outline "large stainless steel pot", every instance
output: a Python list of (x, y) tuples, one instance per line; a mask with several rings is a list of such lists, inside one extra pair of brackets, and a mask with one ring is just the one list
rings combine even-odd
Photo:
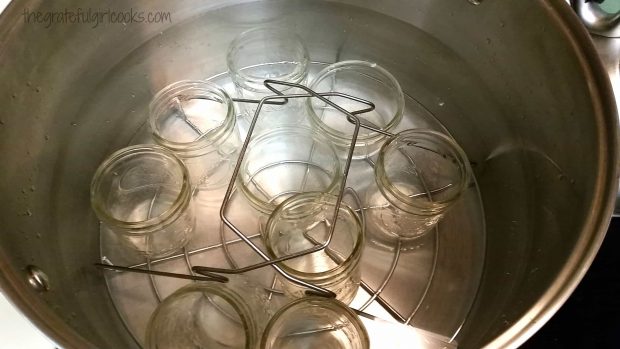
[[(128, 142), (142, 125), (145, 107), (154, 92), (168, 81), (214, 75), (225, 70), (225, 48), (237, 32), (261, 24), (287, 25), (302, 35), (313, 59), (328, 62), (353, 56), (376, 61), (397, 76), (405, 92), (414, 95), (461, 144), (472, 162), (484, 209), (486, 230), (484, 266), (475, 301), (456, 337), (461, 347), (516, 347), (543, 325), (564, 302), (588, 268), (604, 236), (612, 210), (617, 184), (617, 115), (609, 83), (586, 31), (562, 0), (506, 1), (429, 0), (409, 1), (347, 0), (327, 3), (315, 1), (177, 1), (111, 1), (86, 4), (76, 1), (46, 2), (35, 0), (11, 3), (0, 18), (0, 105), (0, 160), (4, 167), (0, 177), (0, 288), (30, 319), (60, 344), (68, 348), (122, 348), (135, 346), (114, 308), (101, 275), (90, 266), (100, 257), (98, 227), (88, 202), (88, 186), (95, 168), (106, 155)], [(24, 23), (24, 12), (71, 10), (89, 7), (105, 10), (171, 11), (171, 22), (152, 24), (51, 24)], [(445, 299), (431, 297), (427, 313), (445, 304)], [(440, 279), (440, 288), (451, 289), (452, 279)], [(429, 328), (451, 319), (429, 319)], [(451, 259), (467, 258), (454, 251)]]

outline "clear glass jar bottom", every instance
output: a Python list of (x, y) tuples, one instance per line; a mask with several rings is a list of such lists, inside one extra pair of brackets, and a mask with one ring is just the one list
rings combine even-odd
[(146, 335), (146, 348), (153, 349), (193, 349), (198, 348), (233, 349), (255, 349), (258, 345), (265, 321), (270, 317), (265, 305), (267, 301), (263, 290), (244, 278), (233, 278), (229, 283), (207, 282), (193, 283), (178, 290), (164, 300), (157, 308), (150, 318)]
[(191, 189), (188, 170), (180, 159), (167, 149), (153, 145), (136, 145), (119, 150), (106, 159), (95, 173), (91, 186), (91, 203), (95, 212), (104, 225), (116, 233), (123, 244), (148, 257), (162, 256), (172, 253), (182, 247), (188, 242), (193, 232), (195, 220), (191, 198)]
[(185, 163), (188, 168), (192, 184), (203, 190), (217, 189), (228, 183), (237, 158), (240, 141), (236, 124), (236, 116), (232, 100), (224, 90), (212, 82), (200, 80), (181, 80), (166, 86), (155, 95), (150, 105), (149, 121), (154, 140), (159, 144), (175, 152)]
[[(397, 80), (386, 70), (375, 63), (355, 60), (351, 60), (335, 63), (324, 68), (314, 79), (309, 87), (316, 92), (338, 92), (348, 94), (372, 102), (375, 106), (374, 110), (357, 115), (363, 123), (391, 132), (399, 124), (402, 119), (404, 107), (404, 94)], [(306, 101), (307, 110), (311, 123), (315, 126), (332, 141), (342, 157), (346, 156), (350, 147), (355, 125), (348, 121), (346, 115), (318, 99), (313, 98)], [(370, 157), (378, 151), (386, 137), (379, 133), (364, 128), (360, 128), (355, 145), (354, 154), (355, 159)], [(337, 97), (327, 97), (346, 110), (352, 111), (363, 108), (362, 104), (354, 101)]]
[(305, 297), (292, 302), (280, 310), (269, 322), (262, 338), (261, 349), (290, 349), (309, 348), (342, 349), (369, 349), (369, 339), (365, 328), (355, 313), (342, 303), (336, 300), (316, 297)]
[(334, 148), (323, 138), (308, 128), (298, 127), (281, 127), (253, 138), (243, 159), (237, 179), (237, 183), (240, 190), (254, 207), (262, 213), (269, 215), (282, 202), (287, 198), (299, 193), (312, 191), (333, 192), (338, 186), (342, 178), (340, 162)]
[(401, 131), (382, 146), (375, 167), (375, 182), (368, 187), (364, 200), (364, 210), (369, 241), (375, 241), (380, 244), (395, 245), (399, 240), (411, 240), (422, 236), (431, 230), (454, 204), (468, 186), (471, 175), (470, 165), (464, 152), (452, 138), (435, 131), (419, 129)]
[[(329, 242), (324, 249), (282, 262), (280, 266), (292, 276), (334, 292), (339, 300), (345, 303), (350, 303), (357, 293), (361, 279), (360, 262), (365, 240), (363, 227), (356, 213), (343, 202), (340, 206), (335, 220), (337, 196), (318, 192), (310, 192), (296, 195), (286, 200), (273, 212), (266, 225), (264, 238), (268, 254), (275, 258), (281, 257), (304, 251)], [(304, 297), (306, 289), (289, 281), (283, 281), (284, 292), (293, 297)], [(332, 226), (333, 232), (330, 238)]]
[[(230, 43), (227, 55), (227, 63), (230, 75), (235, 85), (238, 96), (242, 98), (258, 100), (276, 94), (264, 85), (264, 80), (269, 79), (302, 84), (306, 81), (309, 63), (309, 58), (307, 50), (299, 36), (289, 30), (275, 27), (256, 27), (241, 33)], [(304, 118), (303, 100), (297, 99), (291, 99), (284, 105), (274, 105), (266, 104), (262, 106), (260, 116), (255, 127), (255, 133), (263, 132), (284, 125), (298, 125)], [(240, 103), (241, 113), (247, 123), (254, 117), (257, 105), (249, 103)], [(284, 93), (293, 93), (291, 88), (284, 86), (273, 86)]]

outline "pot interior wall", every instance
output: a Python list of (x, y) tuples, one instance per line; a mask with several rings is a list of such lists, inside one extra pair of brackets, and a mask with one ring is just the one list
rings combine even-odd
[[(135, 345), (116, 313), (102, 276), (91, 264), (99, 260), (99, 225), (89, 205), (89, 184), (96, 167), (107, 155), (129, 143), (143, 129), (148, 104), (155, 92), (172, 81), (208, 77), (226, 71), (225, 52), (232, 38), (241, 31), (260, 25), (285, 26), (301, 35), (313, 61), (330, 62), (347, 59), (366, 59), (384, 66), (397, 77), (405, 92), (423, 104), (468, 153), (480, 191), (486, 226), (485, 264), (474, 307), (456, 338), (463, 347), (479, 347), (505, 331), (539, 300), (555, 279), (581, 237), (594, 232), (585, 228), (591, 208), (601, 204), (599, 183), (616, 149), (603, 155), (600, 144), (612, 144), (612, 136), (605, 134), (593, 104), (584, 69), (547, 3), (486, 1), (477, 7), (466, 1), (358, 1), (335, 3), (292, 1), (270, 1), (237, 4), (231, 1), (190, 2), (139, 1), (98, 4), (99, 8), (171, 11), (171, 23), (152, 24), (56, 24), (49, 26), (24, 22), (23, 11), (59, 11), (59, 4), (31, 2), (11, 5), (0, 20), (1, 70), (0, 161), (5, 165), (0, 177), (0, 228), (0, 256), (7, 261), (4, 278), (31, 301), (31, 308), (46, 306), (37, 322), (70, 344), (72, 335), (49, 318), (56, 316), (89, 342), (103, 348)], [(28, 289), (22, 271), (29, 264), (37, 265), (50, 277), (51, 289), (38, 295)], [(422, 325), (432, 329), (448, 319), (436, 319)], [(61, 9), (83, 7), (82, 3), (65, 1)], [(437, 309), (420, 309), (420, 316)], [(447, 288), (451, 280), (440, 280)], [(434, 301), (440, 308), (441, 298)]]

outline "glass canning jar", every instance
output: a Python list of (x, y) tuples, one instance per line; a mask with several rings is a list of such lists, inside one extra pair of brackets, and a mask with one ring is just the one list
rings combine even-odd
[(235, 349), (254, 349), (258, 348), (262, 331), (271, 314), (268, 309), (266, 295), (263, 289), (250, 282), (245, 278), (237, 276), (230, 279), (229, 283), (209, 282), (201, 282), (193, 283), (181, 288), (165, 299), (156, 309), (149, 321), (146, 332), (146, 348), (153, 349), (188, 349), (203, 348), (216, 349), (220, 348)]
[(192, 184), (202, 190), (210, 190), (222, 187), (228, 183), (237, 158), (240, 145), (239, 135), (236, 126), (236, 118), (232, 100), (224, 90), (211, 82), (198, 80), (183, 80), (171, 84), (165, 87), (155, 95), (150, 105), (149, 121), (154, 139), (159, 144), (175, 152), (184, 162), (188, 168)]
[[(239, 35), (231, 42), (227, 55), (227, 62), (230, 75), (235, 85), (239, 97), (259, 100), (264, 97), (276, 94), (264, 85), (264, 80), (273, 79), (287, 82), (304, 84), (307, 76), (309, 65), (309, 58), (308, 53), (300, 37), (288, 30), (270, 27), (257, 27), (244, 32)], [(256, 132), (282, 125), (294, 125), (299, 123), (304, 116), (303, 101), (299, 99), (290, 99), (285, 105), (264, 105), (261, 110), (261, 114), (255, 128)], [(246, 118), (250, 120), (254, 115), (257, 104), (242, 103), (241, 107)], [(274, 86), (279, 90), (286, 93), (292, 89), (284, 86)]]
[[(296, 195), (283, 202), (271, 215), (266, 225), (264, 236), (267, 252), (273, 259), (303, 251), (324, 243), (329, 238), (330, 226), (336, 225), (331, 240), (325, 249), (285, 261), (278, 264), (289, 274), (300, 279), (329, 290), (336, 294), (336, 298), (345, 303), (350, 303), (356, 295), (361, 279), (360, 262), (365, 240), (363, 227), (356, 213), (343, 202), (339, 209), (336, 222), (333, 221), (337, 196), (318, 192), (310, 192)], [(305, 288), (284, 280), (283, 287), (284, 293), (294, 297), (304, 297)]]
[(238, 187), (253, 207), (263, 214), (269, 215), (285, 199), (297, 193), (313, 191), (332, 192), (338, 188), (342, 179), (340, 163), (335, 150), (329, 142), (308, 128), (300, 127), (281, 127), (269, 132), (261, 134), (250, 141), (248, 149), (243, 159), (237, 179)]
[[(367, 100), (375, 104), (375, 110), (358, 115), (361, 121), (389, 132), (393, 130), (399, 124), (402, 119), (404, 107), (404, 95), (398, 82), (388, 71), (375, 63), (353, 60), (335, 63), (326, 67), (314, 78), (309, 87), (316, 92), (340, 92)], [(327, 104), (316, 98), (306, 100), (309, 118), (312, 124), (320, 129), (334, 144), (341, 156), (345, 156), (350, 146), (354, 127), (343, 114)], [(370, 156), (376, 153), (387, 136), (360, 127), (355, 147), (354, 158), (358, 159)], [(361, 103), (338, 97), (327, 97), (348, 111), (360, 109)]]
[(281, 308), (271, 319), (267, 325), (261, 341), (261, 349), (287, 349), (310, 348), (335, 349), (366, 349), (370, 347), (368, 334), (364, 326), (356, 314), (344, 304), (336, 300), (319, 297), (304, 297), (296, 300)]
[(91, 184), (91, 203), (96, 214), (103, 224), (116, 233), (124, 244), (146, 256), (162, 256), (170, 254), (182, 247), (189, 241), (194, 228), (194, 216), (188, 172), (182, 161), (173, 153), (162, 147), (154, 145), (135, 145), (120, 150), (114, 153), (103, 162), (96, 171)]
[(368, 187), (364, 201), (367, 234), (370, 240), (392, 248), (399, 238), (402, 242), (420, 237), (433, 228), (467, 188), (471, 177), (471, 169), (465, 153), (453, 139), (436, 131), (419, 129), (402, 131), (386, 142), (381, 148), (375, 167), (375, 182)]

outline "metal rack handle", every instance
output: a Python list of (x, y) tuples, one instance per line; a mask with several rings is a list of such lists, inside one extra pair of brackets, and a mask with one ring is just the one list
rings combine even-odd
[[(226, 216), (226, 212), (242, 162), (250, 142), (252, 135), (263, 105), (268, 101), (280, 98), (283, 94), (274, 95), (262, 98), (258, 105), (248, 129), (248, 133), (240, 151), (239, 156), (220, 209), (220, 217), (223, 223), (256, 252), (265, 261), (240, 268), (229, 269), (204, 266), (193, 266), (192, 271), (201, 274), (209, 273), (238, 274), (271, 265), (276, 271), (286, 279), (307, 289), (306, 293), (332, 298), (336, 295), (331, 291), (302, 280), (289, 274), (276, 264), (288, 260), (323, 250), (331, 243), (336, 224), (331, 225), (327, 239), (321, 244), (305, 250), (277, 258), (272, 259), (237, 228)], [(346, 115), (348, 120), (355, 125), (348, 153), (343, 172), (343, 181), (339, 191), (335, 205), (333, 220), (336, 223), (344, 193), (345, 185), (361, 123), (359, 117), (324, 97), (340, 97), (366, 104), (367, 108), (355, 112), (359, 114), (374, 109), (374, 105), (370, 102), (360, 98), (337, 92), (318, 93), (303, 85), (295, 83), (284, 82), (273, 80), (265, 80), (264, 84), (271, 90), (276, 89), (271, 85), (280, 85), (297, 88), (306, 91), (306, 94), (287, 94), (285, 98), (317, 98)]]
[[(274, 80), (265, 80), (264, 85), (275, 94), (271, 96), (266, 96), (259, 100), (238, 98), (233, 98), (234, 101), (244, 103), (258, 103), (245, 140), (242, 146), (232, 175), (220, 209), (220, 217), (223, 223), (265, 261), (243, 267), (230, 269), (201, 266), (193, 266), (191, 271), (205, 276), (170, 273), (98, 263), (94, 265), (100, 268), (193, 280), (227, 282), (228, 278), (219, 274), (239, 274), (271, 265), (276, 271), (286, 279), (307, 289), (306, 294), (322, 296), (332, 298), (336, 296), (333, 292), (302, 280), (289, 274), (276, 264), (278, 263), (326, 249), (332, 240), (338, 215), (344, 195), (346, 183), (360, 127), (391, 137), (394, 135), (369, 122), (362, 120), (356, 116), (373, 110), (375, 106), (372, 102), (353, 96), (338, 92), (330, 92), (318, 93), (301, 84)], [(225, 213), (234, 189), (234, 185), (263, 105), (268, 104), (284, 105), (292, 98), (317, 98), (345, 115), (348, 121), (354, 125), (354, 129), (351, 139), (343, 172), (343, 177), (335, 205), (333, 220), (327, 239), (322, 243), (311, 248), (288, 255), (272, 259), (266, 254), (229, 220)], [(367, 106), (365, 108), (349, 112), (325, 97), (339, 97), (358, 102)], [(307, 93), (285, 94), (272, 85), (278, 85), (301, 89)]]

